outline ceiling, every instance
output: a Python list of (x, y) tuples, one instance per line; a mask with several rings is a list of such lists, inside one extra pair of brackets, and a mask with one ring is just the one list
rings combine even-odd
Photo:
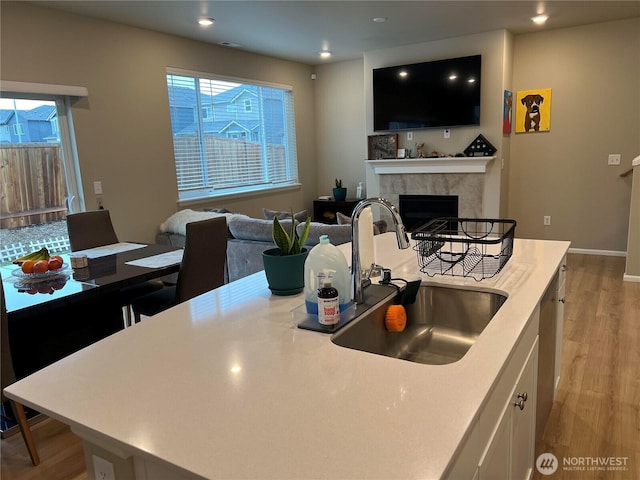
[[(608, 1), (386, 1), (246, 1), (242, 0), (210, 1), (101, 0), (67, 1), (50, 0), (32, 2), (43, 6), (158, 31), (215, 44), (226, 43), (234, 44), (233, 48), (296, 61), (312, 65), (361, 58), (363, 52), (501, 29), (507, 29), (515, 34), (615, 20), (640, 16), (640, 0)], [(538, 13), (549, 14), (548, 23), (542, 27), (534, 25), (530, 18)], [(213, 26), (206, 28), (199, 26), (195, 20), (202, 15), (216, 20)], [(329, 50), (333, 54), (329, 60), (320, 60), (318, 53), (322, 50)], [(385, 22), (373, 22), (376, 17), (386, 18)]]

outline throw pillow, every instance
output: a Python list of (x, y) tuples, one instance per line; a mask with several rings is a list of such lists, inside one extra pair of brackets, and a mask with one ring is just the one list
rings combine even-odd
[[(265, 220), (272, 220), (276, 217), (280, 220), (291, 218), (291, 212), (271, 210), (263, 207), (263, 212)], [(302, 210), (293, 214), (295, 220), (302, 223), (306, 221), (308, 215), (307, 210)]]
[(338, 225), (342, 225), (351, 224), (351, 217), (343, 214), (339, 212), (336, 212), (336, 217)]
[[(386, 232), (386, 220), (374, 221), (373, 229), (374, 235), (378, 235), (378, 234)], [(338, 225), (351, 225), (351, 217), (343, 214), (339, 212), (336, 212), (336, 216)], [(384, 231), (382, 231), (382, 227), (384, 224)]]

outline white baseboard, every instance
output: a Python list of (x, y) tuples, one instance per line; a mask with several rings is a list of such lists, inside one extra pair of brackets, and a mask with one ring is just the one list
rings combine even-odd
[[(582, 254), (591, 255), (614, 256), (619, 257), (626, 257), (626, 252), (622, 251), (598, 250), (589, 249), (569, 248), (568, 253)], [(631, 275), (625, 273), (623, 276), (623, 281), (634, 282), (640, 283), (640, 275)]]
[(613, 256), (620, 257), (626, 257), (626, 251), (599, 250), (591, 249), (569, 248), (568, 253), (582, 254), (591, 255)]

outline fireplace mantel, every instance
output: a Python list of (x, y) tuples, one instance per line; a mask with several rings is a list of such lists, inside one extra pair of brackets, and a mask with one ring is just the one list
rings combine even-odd
[(392, 174), (436, 173), (485, 173), (489, 162), (495, 159), (495, 156), (485, 156), (481, 157), (450, 157), (428, 158), (392, 159), (370, 160), (364, 160), (367, 166), (375, 175)]
[(366, 190), (368, 198), (381, 196), (396, 205), (399, 201), (399, 195), (427, 194), (432, 195), (459, 195), (459, 215), (468, 217), (489, 218), (499, 218), (499, 204), (495, 199), (500, 187), (494, 187), (495, 179), (500, 176), (499, 166), (489, 163), (495, 160), (496, 156), (484, 156), (480, 157), (451, 157), (395, 159), (365, 160)]

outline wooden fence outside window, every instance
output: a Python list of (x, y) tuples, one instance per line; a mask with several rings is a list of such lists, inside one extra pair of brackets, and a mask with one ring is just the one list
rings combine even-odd
[(13, 144), (0, 146), (0, 228), (5, 229), (45, 223), (65, 219), (67, 214), (66, 198), (67, 194), (61, 152), (59, 144), (39, 143), (29, 143), (27, 144)]

